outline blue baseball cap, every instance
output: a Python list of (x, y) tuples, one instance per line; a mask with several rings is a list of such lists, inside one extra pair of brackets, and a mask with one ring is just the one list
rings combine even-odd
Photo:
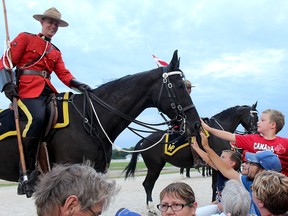
[(122, 208), (120, 209), (119, 209), (115, 215), (116, 216), (142, 216), (139, 214), (131, 211), (126, 208)]
[(247, 161), (250, 162), (257, 163), (262, 166), (265, 170), (271, 170), (279, 172), (281, 172), (282, 168), (281, 163), (277, 155), (270, 151), (259, 151), (255, 153), (246, 152), (245, 155)]

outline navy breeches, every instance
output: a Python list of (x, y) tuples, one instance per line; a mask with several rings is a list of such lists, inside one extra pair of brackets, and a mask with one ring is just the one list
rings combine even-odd
[(40, 138), (42, 133), (46, 117), (46, 102), (47, 96), (45, 95), (40, 95), (39, 97), (35, 98), (30, 98), (22, 99), (18, 101), (19, 111), (19, 116), (20, 120), (26, 122), (25, 128), (23, 129), (22, 136), (25, 137), (36, 137)]

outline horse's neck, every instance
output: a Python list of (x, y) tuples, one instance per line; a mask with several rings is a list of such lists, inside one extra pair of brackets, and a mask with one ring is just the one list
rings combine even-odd
[[(155, 106), (153, 96), (154, 91), (158, 86), (162, 74), (161, 70), (151, 70), (151, 71), (139, 73), (134, 75), (127, 76), (122, 78), (103, 85), (96, 89), (94, 93), (100, 98), (116, 110), (128, 116), (133, 119), (137, 118), (146, 108)], [(114, 127), (116, 135), (125, 129), (130, 123), (129, 121), (123, 121), (123, 118), (117, 118), (117, 115), (107, 115), (107, 122), (109, 122), (108, 127)], [(108, 111), (106, 109), (103, 114)]]
[[(100, 96), (103, 100), (108, 101), (114, 102), (110, 105), (114, 105), (114, 103), (121, 103), (126, 104), (123, 106), (117, 107), (119, 111), (124, 110), (130, 110), (133, 108), (140, 109), (138, 115), (147, 107), (145, 105), (149, 99), (151, 91), (154, 89), (160, 79), (162, 74), (162, 70), (154, 70), (138, 73), (134, 75), (129, 75), (116, 80), (99, 87), (102, 91), (103, 94)], [(141, 100), (145, 98), (147, 100)]]
[(151, 70), (153, 71), (144, 72), (131, 76), (131, 79), (123, 80), (119, 83), (122, 87), (120, 91), (114, 94), (119, 94), (125, 96), (125, 100), (122, 100), (121, 104), (118, 108), (121, 112), (121, 110), (131, 117), (135, 118), (143, 112), (147, 108), (151, 107), (155, 107), (153, 96), (154, 90), (159, 87), (162, 70)]
[(217, 128), (220, 128), (222, 130), (228, 131), (232, 133), (235, 132), (236, 129), (240, 123), (240, 117), (231, 115), (226, 115), (223, 117), (222, 118), (219, 114), (214, 116), (210, 119), (212, 119), (214, 120), (216, 125), (217, 125)]

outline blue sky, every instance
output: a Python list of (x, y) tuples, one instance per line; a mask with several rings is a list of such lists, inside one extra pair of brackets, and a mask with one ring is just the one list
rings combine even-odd
[[(58, 32), (52, 41), (62, 52), (65, 63), (76, 78), (95, 87), (106, 82), (126, 75), (148, 70), (157, 67), (152, 59), (150, 50), (160, 58), (169, 62), (174, 50), (178, 49), (181, 60), (181, 68), (192, 83), (196, 85), (192, 92), (192, 98), (201, 117), (210, 117), (227, 108), (238, 105), (251, 105), (257, 101), (259, 113), (268, 108), (278, 109), (288, 116), (287, 92), (286, 87), (287, 83), (288, 55), (288, 1), (284, 0), (271, 1), (267, 0), (214, 0), (180, 0), (176, 1), (168, 0), (151, 1), (113, 0), (84, 0), (80, 1), (70, 0), (22, 0), (12, 1), (6, 0), (9, 30), (11, 41), (20, 32), (25, 31), (37, 34), (41, 29), (40, 24), (31, 17), (35, 14), (41, 14), (47, 9), (54, 6), (62, 13), (62, 18), (70, 24), (68, 28), (59, 28)], [(135, 145), (139, 138), (126, 131), (115, 142), (121, 147), (129, 147)], [(149, 122), (161, 121), (156, 110), (152, 109), (144, 112), (138, 119)], [(60, 92), (70, 90), (53, 75), (52, 82)], [(0, 22), (3, 34), (0, 35), (0, 39), (3, 43), (3, 51), (5, 47), (4, 20), (2, 10)], [(5, 108), (9, 102), (2, 93), (0, 99), (0, 107)], [(288, 137), (287, 124), (278, 135)]]

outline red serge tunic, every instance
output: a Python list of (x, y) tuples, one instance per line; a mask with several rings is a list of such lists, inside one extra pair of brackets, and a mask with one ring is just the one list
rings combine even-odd
[(278, 155), (279, 158), (282, 166), (282, 173), (288, 176), (288, 139), (277, 136), (275, 139), (271, 140), (267, 140), (262, 136), (258, 134), (252, 134), (250, 135), (236, 135), (236, 146), (248, 151), (249, 152), (255, 153), (258, 151), (269, 150), (273, 152)]
[[(11, 52), (13, 65), (23, 70), (30, 70), (45, 71), (51, 74), (53, 70), (58, 77), (66, 86), (70, 87), (70, 81), (74, 78), (70, 71), (66, 68), (62, 58), (61, 52), (51, 43), (41, 38), (40, 34), (36, 35), (28, 33), (20, 33), (11, 43)], [(50, 81), (50, 79), (37, 75), (32, 75), (21, 75), (19, 80), (18, 93), (20, 98), (34, 98), (39, 96), (43, 90), (46, 83), (56, 94), (57, 91)], [(25, 68), (25, 64), (33, 61), (43, 55), (47, 50), (47, 53), (44, 57)], [(2, 58), (0, 64), (0, 69), (4, 68)]]

